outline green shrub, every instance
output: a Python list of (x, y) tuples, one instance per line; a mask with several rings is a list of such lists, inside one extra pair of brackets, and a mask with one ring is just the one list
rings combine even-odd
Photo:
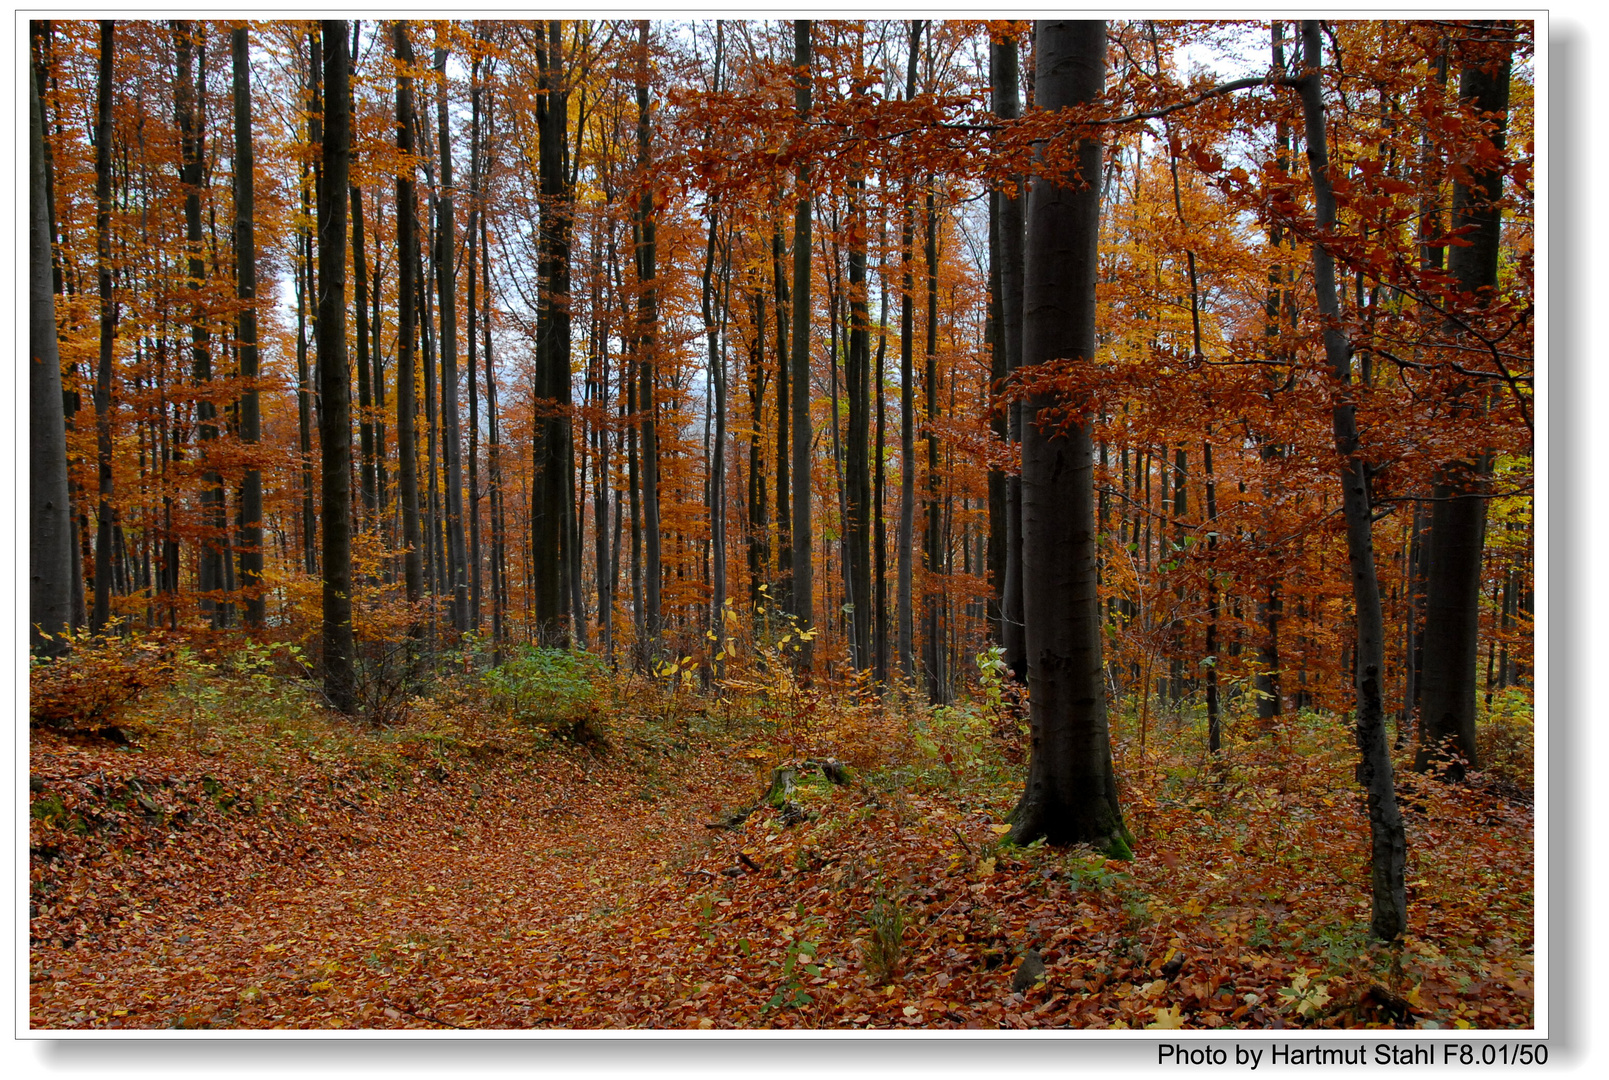
[(580, 741), (601, 737), (601, 733), (593, 726), (597, 695), (594, 680), (602, 674), (598, 660), (589, 654), (560, 649), (526, 646), (501, 665), (488, 670), (480, 677), (493, 707), (504, 713), (516, 724), (550, 734), (576, 738)]
[(1532, 700), (1524, 690), (1509, 689), (1497, 696), (1478, 724), (1476, 744), (1481, 766), (1487, 774), (1523, 790), (1532, 790), (1534, 785), (1534, 724)]

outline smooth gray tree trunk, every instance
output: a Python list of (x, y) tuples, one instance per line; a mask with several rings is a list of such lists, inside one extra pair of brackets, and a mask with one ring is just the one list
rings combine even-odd
[(58, 655), (66, 648), (62, 636), (70, 626), (75, 537), (70, 515), (64, 404), (57, 333), (50, 229), (46, 198), (45, 150), (40, 89), (34, 67), (30, 64), (29, 371), (30, 512), (29, 525), (29, 602), (30, 650), (39, 655)]

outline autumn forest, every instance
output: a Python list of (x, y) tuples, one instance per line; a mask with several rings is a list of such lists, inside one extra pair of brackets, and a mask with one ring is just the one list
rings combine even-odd
[(598, 21), (40, 21), (29, 23), (30, 1018), (33, 1028), (1535, 1028), (1534, 721), (1535, 26), (1519, 21)]

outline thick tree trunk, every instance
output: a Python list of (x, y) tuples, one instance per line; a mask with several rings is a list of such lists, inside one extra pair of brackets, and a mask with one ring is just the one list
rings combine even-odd
[[(244, 385), (240, 400), (240, 439), (249, 448), (261, 443), (259, 392), (256, 382), (260, 374), (257, 345), (254, 168), (248, 28), (240, 25), (232, 33), (234, 150), (235, 162), (235, 207), (236, 291), (240, 306), (237, 318), (238, 366)], [(262, 533), (263, 509), (262, 470), (253, 462), (244, 472), (241, 492), (239, 558), (239, 583), (244, 596), (244, 617), (248, 628), (262, 629), (266, 613), (263, 580), (264, 559)]]
[(62, 636), (71, 624), (72, 582), (75, 571), (74, 534), (70, 515), (65, 420), (56, 318), (50, 217), (47, 205), (47, 175), (40, 87), (35, 69), (30, 65), (29, 372), (30, 492), (29, 515), (29, 604), (30, 650), (37, 655), (58, 655), (66, 649)]
[(325, 122), (322, 148), (323, 182), (319, 194), (319, 293), (318, 314), (322, 524), (323, 665), (325, 695), (336, 709), (349, 715), (356, 711), (355, 663), (352, 618), (351, 532), (352, 528), (350, 379), (346, 334), (347, 214), (351, 125), (347, 24), (343, 19), (323, 22), (325, 65)]
[[(792, 472), (795, 481), (792, 490), (793, 571), (790, 609), (802, 631), (813, 628), (813, 530), (810, 455), (813, 433), (809, 409), (810, 362), (809, 352), (811, 208), (808, 189), (810, 172), (807, 164), (800, 164), (796, 176), (797, 185), (793, 243), (792, 327)], [(812, 49), (810, 20), (795, 20), (795, 115), (802, 126), (808, 119), (811, 107)], [(810, 672), (813, 660), (813, 643), (807, 637), (800, 645), (797, 662), (801, 671)]]
[[(1419, 745), (1415, 765), (1420, 771), (1441, 766), (1450, 780), (1461, 780), (1466, 768), (1479, 768), (1476, 745), (1476, 691), (1482, 562), (1485, 537), (1488, 455), (1479, 453), (1470, 459), (1443, 464), (1434, 487), (1429, 537)], [(1499, 256), (1503, 170), (1512, 46), (1500, 25), (1486, 24), (1463, 46), (1469, 53), (1460, 77), (1459, 96), (1496, 124), (1490, 136), (1496, 165), (1454, 182), (1451, 226), (1464, 240), (1447, 251), (1447, 270), (1476, 306), (1485, 306), (1495, 297)], [(1455, 392), (1454, 410), (1472, 419), (1481, 409), (1476, 388), (1464, 385)]]
[[(1343, 462), (1341, 480), (1356, 629), (1355, 723), (1360, 755), (1359, 777), (1366, 791), (1371, 834), (1372, 932), (1379, 940), (1394, 940), (1406, 929), (1405, 834), (1395, 796), (1391, 761), (1384, 725), (1384, 624), (1375, 564), (1367, 463), (1357, 456), (1358, 430), (1355, 405), (1351, 399), (1351, 348), (1339, 324), (1339, 306), (1332, 255), (1320, 242), (1312, 246), (1315, 287), (1327, 358), (1338, 387), (1333, 419), (1336, 449)], [(1334, 231), (1336, 204), (1329, 174), (1326, 125), (1322, 93), (1322, 49), (1319, 22), (1310, 19), (1302, 23), (1305, 75), (1300, 84), (1309, 166), (1314, 189), (1317, 230), (1323, 235)]]
[[(1038, 422), (1045, 409), (1081, 406), (1041, 392), (1025, 401), (1022, 458), (1023, 573), (1034, 587), (1023, 590), (1031, 737), (1029, 772), (1025, 792), (1013, 815), (1012, 841), (1022, 844), (1042, 836), (1052, 843), (1092, 842), (1120, 855), (1128, 852), (1131, 837), (1122, 820), (1112, 763), (1106, 711), (1096, 553), (1093, 453), (1088, 414), (1076, 415), (1065, 429)], [(1076, 172), (1063, 178), (1037, 178), (1029, 190), (1024, 285), (1023, 364), (1059, 361), (1088, 365), (1094, 359), (1101, 142), (1094, 133), (1078, 143)], [(1036, 24), (1035, 107), (1053, 111), (1098, 100), (1105, 86), (1106, 29), (1104, 21), (1043, 21)]]
[[(399, 256), (397, 390), (397, 432), (405, 590), (409, 604), (417, 604), (423, 596), (423, 559), (419, 499), (416, 429), (415, 345), (418, 328), (416, 262), (413, 253), (417, 247), (417, 204), (412, 162), (415, 148), (413, 82), (412, 74), (404, 74), (415, 62), (406, 20), (393, 23), (393, 54), (399, 66), (396, 94), (396, 120), (397, 146), (406, 164), (396, 177), (397, 236)], [(416, 622), (411, 632), (417, 637), (421, 629)]]

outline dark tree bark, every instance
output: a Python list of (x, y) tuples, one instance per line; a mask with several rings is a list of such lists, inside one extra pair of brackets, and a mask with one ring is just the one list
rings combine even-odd
[[(315, 390), (309, 364), (307, 309), (312, 306), (316, 320), (316, 298), (314, 294), (313, 243), (311, 231), (304, 227), (298, 227), (296, 256), (297, 346), (299, 469), (301, 485), (301, 533), (304, 571), (311, 576), (318, 570), (312, 444), (313, 410)], [(309, 146), (321, 141), (320, 112), (321, 57), (318, 36), (310, 33), (308, 79), (311, 101), (307, 119)], [(317, 209), (309, 203), (307, 179), (312, 170), (311, 161), (304, 161), (300, 198), (302, 220), (309, 220)]]
[[(477, 386), (478, 306), (477, 302), (479, 227), (482, 212), (481, 75), (483, 59), (478, 50), (471, 58), (470, 203), (470, 214), (466, 239), (466, 368), (469, 411), (468, 459), (469, 533), (469, 628), (478, 634), (481, 626), (482, 596), (482, 556), (480, 503), (482, 495), (479, 470), (479, 407)], [(480, 28), (478, 23), (476, 33), (479, 38)]]
[[(888, 648), (889, 644), (887, 601), (887, 543), (885, 521), (885, 456), (887, 432), (885, 367), (889, 306), (888, 276), (885, 256), (881, 274), (881, 295), (878, 348), (875, 364), (876, 430), (873, 475), (873, 522), (872, 529), (875, 584), (874, 631), (874, 679), (880, 685), (887, 683), (889, 666)], [(886, 216), (879, 212), (880, 249), (886, 252)]]
[[(897, 629), (900, 672), (905, 680), (915, 679), (913, 588), (913, 566), (915, 489), (914, 386), (913, 357), (914, 337), (913, 258), (915, 209), (908, 196), (903, 208), (900, 244), (902, 270), (900, 347), (901, 391), (901, 503), (897, 542)], [(909, 29), (907, 64), (906, 101), (914, 98), (919, 47), (924, 24), (923, 20), (912, 20)]]
[[(481, 327), (486, 379), (488, 442), (489, 513), (492, 536), (491, 570), (493, 601), (492, 628), (495, 653), (499, 661), (506, 634), (506, 616), (508, 597), (505, 546), (506, 529), (503, 507), (503, 484), (496, 390), (497, 386), (492, 345), (492, 300), (487, 216), (483, 214), (480, 220), (482, 291), (483, 308)], [(487, 172), (490, 173), (490, 149), (493, 133), (491, 108), (485, 114), (486, 124)]]
[(539, 185), (542, 201), (538, 279), (544, 288), (539, 301), (539, 384), (536, 390), (541, 409), (534, 449), (537, 480), (533, 518), (538, 633), (546, 640), (568, 641), (570, 633), (584, 641), (584, 613), (576, 610), (573, 629), (565, 624), (572, 607), (574, 485), (571, 409), (569, 281), (571, 223), (570, 188), (567, 179), (568, 92), (564, 82), (561, 28), (556, 20), (546, 25), (547, 41), (539, 51), (540, 91), (536, 110), (539, 132)]
[[(1000, 339), (1004, 354), (1004, 370), (1007, 378), (1022, 365), (1023, 277), (1025, 232), (1024, 209), (1026, 177), (1017, 177), (1013, 193), (999, 193), (1000, 297)], [(1003, 660), (1019, 681), (1025, 680), (1027, 668), (1023, 631), (1023, 608), (1021, 485), (1020, 471), (1004, 476), (1004, 563), (1000, 611)], [(993, 108), (1002, 119), (1011, 120), (1021, 116), (1019, 63), (1016, 41), (1002, 41), (992, 45), (997, 99)], [(1012, 444), (1022, 444), (1023, 405), (1015, 399), (1007, 409), (1007, 435)]]
[(847, 444), (845, 450), (845, 482), (847, 558), (845, 568), (846, 591), (852, 582), (851, 611), (853, 662), (862, 672), (873, 667), (871, 576), (872, 491), (868, 465), (871, 448), (870, 352), (867, 289), (867, 238), (864, 177), (856, 176), (850, 181), (850, 206), (848, 272), (850, 322), (844, 368), (848, 409)]
[(174, 26), (178, 73), (175, 90), (177, 124), (180, 134), (181, 160), (180, 180), (184, 191), (184, 211), (186, 223), (187, 281), (191, 305), (192, 376), (199, 396), (196, 412), (200, 456), (204, 464), (200, 498), (203, 525), (198, 563), (200, 606), (215, 627), (228, 626), (232, 607), (218, 595), (225, 590), (225, 561), (226, 523), (222, 477), (211, 462), (219, 435), (216, 405), (210, 400), (208, 386), (212, 379), (211, 337), (203, 313), (204, 305), (200, 294), (208, 275), (204, 256), (201, 199), (204, 177), (204, 83), (198, 87), (192, 65), (197, 49), (192, 23), (178, 20)]
[[(1089, 417), (1080, 404), (1039, 392), (1025, 402), (1022, 456), (1023, 573), (1034, 587), (1023, 590), (1031, 736), (1029, 772), (1025, 792), (1013, 815), (1012, 841), (1023, 844), (1041, 836), (1054, 844), (1089, 842), (1126, 855), (1132, 838), (1123, 823), (1111, 758), (1102, 667), (1101, 615), (1097, 584), (1093, 451)], [(1036, 178), (1029, 190), (1024, 285), (1023, 364), (1059, 361), (1088, 365), (1094, 359), (1101, 141), (1093, 132), (1079, 141), (1076, 172), (1059, 178)], [(1053, 111), (1098, 100), (1105, 86), (1106, 27), (1104, 21), (1040, 21), (1035, 26), (1035, 107)], [(1043, 416), (1045, 410), (1070, 406), (1079, 412), (1064, 429)]]
[[(243, 24), (232, 32), (233, 91), (235, 178), (235, 208), (236, 293), (241, 306), (237, 317), (238, 367), (244, 386), (240, 401), (240, 438), (245, 446), (257, 446), (261, 439), (259, 393), (256, 383), (260, 373), (257, 346), (254, 163), (248, 29)], [(248, 628), (261, 629), (266, 615), (262, 581), (264, 563), (262, 533), (263, 508), (262, 471), (254, 463), (244, 471), (241, 492), (239, 558), (239, 579), (244, 598), (244, 616)]]
[[(398, 222), (399, 280), (398, 292), (399, 326), (397, 366), (397, 432), (405, 589), (408, 602), (416, 605), (423, 596), (423, 560), (420, 518), (416, 432), (415, 347), (418, 325), (416, 260), (411, 253), (417, 248), (417, 204), (412, 162), (414, 151), (413, 53), (406, 20), (393, 23), (393, 54), (399, 66), (396, 94), (397, 147), (408, 164), (396, 177), (396, 202)], [(417, 635), (420, 629), (416, 624), (413, 631)]]
[(925, 247), (927, 308), (926, 319), (925, 363), (927, 474), (926, 521), (923, 556), (927, 583), (924, 600), (926, 623), (925, 673), (930, 704), (939, 705), (949, 701), (943, 614), (946, 592), (942, 581), (946, 571), (944, 554), (946, 549), (942, 530), (940, 493), (942, 478), (939, 466), (938, 438), (934, 423), (938, 415), (939, 374), (937, 360), (938, 316), (938, 221), (933, 181), (930, 176), (926, 201)]
[[(708, 630), (720, 637), (723, 632), (723, 611), (727, 596), (726, 567), (726, 501), (725, 496), (727, 420), (726, 366), (722, 338), (726, 322), (730, 282), (729, 254), (724, 258), (720, 274), (716, 273), (720, 204), (712, 199), (707, 208), (708, 228), (705, 262), (701, 286), (701, 304), (713, 401), (712, 405), (714, 432), (708, 461), (711, 568), (710, 581), (712, 589)], [(717, 19), (713, 65), (713, 89), (718, 95), (722, 88), (724, 53), (724, 23)]]
[[(1359, 778), (1365, 789), (1371, 830), (1372, 933), (1381, 940), (1395, 940), (1406, 929), (1405, 834), (1394, 791), (1392, 768), (1384, 724), (1384, 628), (1372, 533), (1372, 511), (1368, 489), (1368, 465), (1357, 454), (1358, 432), (1355, 403), (1351, 400), (1352, 361), (1350, 344), (1339, 325), (1340, 313), (1332, 255), (1321, 243), (1311, 247), (1319, 316), (1324, 326), (1325, 353), (1338, 388), (1333, 413), (1335, 445), (1343, 463), (1341, 480), (1356, 629), (1355, 723), (1360, 755)], [(1305, 123), (1307, 154), (1314, 189), (1317, 231), (1322, 235), (1334, 231), (1336, 204), (1330, 179), (1322, 85), (1323, 62), (1320, 25), (1315, 19), (1302, 22), (1305, 74), (1299, 85)]]
[(789, 431), (791, 417), (788, 334), (791, 321), (788, 279), (784, 269), (784, 239), (780, 220), (774, 224), (772, 239), (772, 271), (774, 280), (777, 370), (777, 511), (778, 537), (777, 590), (774, 600), (784, 611), (791, 610), (790, 592), (792, 577), (792, 538), (790, 472), (791, 445)]
[(365, 255), (364, 218), (361, 188), (354, 184), (350, 188), (354, 284), (354, 311), (356, 330), (359, 437), (360, 453), (360, 496), (366, 527), (372, 530), (378, 527), (378, 501), (373, 414), (373, 379), (371, 369), (368, 311), (368, 275)]
[[(810, 455), (813, 433), (809, 410), (809, 351), (811, 208), (808, 188), (810, 173), (807, 163), (798, 165), (793, 247), (792, 324), (792, 432), (792, 510), (793, 568), (790, 609), (802, 631), (813, 628), (813, 533)], [(812, 49), (810, 20), (795, 20), (795, 113), (801, 125), (807, 121), (811, 108)], [(797, 662), (801, 671), (811, 671), (814, 645), (807, 637), (800, 645)]]
[(356, 709), (352, 608), (351, 539), (352, 524), (350, 378), (346, 334), (347, 213), (351, 143), (351, 110), (347, 26), (343, 19), (323, 22), (325, 118), (322, 148), (323, 183), (319, 192), (319, 290), (318, 317), (321, 468), (323, 659), (325, 695), (337, 710), (351, 715)]
[(640, 413), (641, 524), (645, 550), (642, 573), (645, 591), (642, 599), (644, 640), (639, 643), (639, 653), (646, 659), (657, 657), (661, 628), (661, 543), (658, 480), (658, 450), (654, 396), (657, 338), (657, 236), (652, 179), (648, 174), (651, 161), (652, 120), (649, 79), (649, 20), (638, 21), (639, 49), (636, 89), (638, 112), (638, 166), (643, 176), (637, 219), (637, 260), (639, 287), (637, 343), (638, 369), (636, 410)]
[[(1443, 464), (1434, 485), (1427, 553), (1426, 615), (1423, 648), (1420, 741), (1415, 763), (1416, 769), (1444, 768), (1447, 779), (1462, 780), (1466, 768), (1479, 768), (1476, 744), (1476, 693), (1482, 564), (1486, 525), (1486, 479), (1490, 469), (1490, 456), (1479, 453), (1472, 458)], [(1474, 306), (1485, 306), (1496, 296), (1499, 255), (1503, 169), (1512, 49), (1509, 33), (1497, 24), (1484, 24), (1463, 47), (1468, 53), (1460, 77), (1459, 96), (1495, 125), (1490, 135), (1496, 165), (1454, 180), (1451, 226), (1465, 241), (1447, 249), (1447, 270)], [(1454, 390), (1455, 412), (1471, 418), (1480, 410), (1478, 389), (1465, 385)]]
[(108, 621), (112, 579), (113, 485), (112, 462), (111, 394), (114, 344), (118, 314), (112, 293), (110, 212), (114, 22), (104, 19), (100, 25), (100, 51), (97, 84), (95, 185), (100, 344), (94, 395), (97, 437), (98, 503), (94, 571), (94, 594), (90, 630), (99, 633)]
[(41, 656), (59, 655), (66, 648), (62, 636), (71, 624), (72, 581), (75, 570), (74, 534), (70, 514), (65, 419), (56, 319), (50, 216), (47, 204), (46, 154), (38, 72), (30, 65), (29, 372), (30, 491), (29, 515), (29, 601), (30, 651)]
[(766, 308), (763, 284), (757, 284), (752, 294), (754, 338), (751, 345), (748, 380), (751, 423), (749, 433), (748, 565), (750, 576), (750, 605), (763, 607), (761, 588), (769, 563), (768, 524), (768, 506), (765, 470), (765, 441), (761, 426), (764, 409), (766, 374), (765, 364)]

